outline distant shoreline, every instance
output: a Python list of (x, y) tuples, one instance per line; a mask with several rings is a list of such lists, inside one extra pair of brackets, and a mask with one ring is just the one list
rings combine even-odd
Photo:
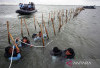
[[(48, 6), (89, 6), (89, 5), (48, 5)], [(0, 4), (0, 6), (18, 6), (18, 5), (11, 5), (11, 4)], [(36, 5), (43, 5), (44, 6), (48, 4), (36, 4)], [(96, 7), (99, 7), (99, 6), (96, 6)], [(92, 6), (90, 5), (90, 6)]]

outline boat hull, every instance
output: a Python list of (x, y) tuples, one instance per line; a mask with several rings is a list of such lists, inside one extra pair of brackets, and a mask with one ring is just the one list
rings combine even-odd
[(83, 6), (83, 8), (88, 9), (96, 9), (95, 6)]
[(37, 10), (27, 11), (29, 10), (16, 10), (16, 13), (18, 13), (22, 15), (27, 15), (37, 12)]

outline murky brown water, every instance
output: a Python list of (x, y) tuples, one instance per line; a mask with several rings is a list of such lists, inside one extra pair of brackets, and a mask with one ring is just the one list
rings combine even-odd
[[(45, 48), (26, 48), (22, 48), (21, 51), (22, 56), (21, 60), (14, 62), (13, 61), (12, 68), (57, 68), (66, 68), (71, 66), (69, 66), (65, 63), (67, 62), (61, 61), (59, 60), (54, 62), (54, 60), (52, 60), (52, 58), (50, 54), (50, 50), (54, 47), (56, 46), (63, 50), (70, 47), (74, 49), (75, 51), (75, 60), (71, 60), (74, 61), (89, 61), (92, 63), (89, 65), (84, 65), (82, 64), (78, 65), (74, 65), (71, 67), (83, 68), (99, 68), (100, 66), (100, 41), (99, 43), (100, 37), (100, 25), (99, 21), (100, 15), (100, 7), (96, 7), (96, 9), (87, 9), (82, 11), (79, 15), (63, 26), (60, 33), (58, 33), (58, 22), (57, 18), (54, 23), (55, 23), (56, 36), (54, 36), (53, 31), (52, 25), (51, 21), (48, 27), (48, 21), (49, 15), (48, 13), (52, 11), (56, 11), (64, 9), (68, 9), (68, 10), (72, 8), (79, 7), (77, 6), (50, 6), (40, 5), (36, 5), (38, 12), (32, 15), (28, 16), (21, 16), (15, 13), (15, 12), (18, 8), (18, 6), (0, 6), (0, 68), (8, 68), (10, 63), (10, 62), (5, 59), (4, 56), (4, 49), (9, 45), (8, 43), (7, 36), (6, 21), (9, 21), (10, 25), (10, 31), (14, 38), (16, 37), (20, 37), (21, 39), (20, 28), (20, 17), (21, 17), (25, 18), (29, 29), (30, 35), (31, 35), (34, 33), (36, 33), (41, 30), (40, 29), (38, 26), (38, 24), (36, 24), (37, 28), (36, 30), (34, 29), (33, 16), (35, 15), (39, 23), (41, 23), (42, 18), (42, 12), (44, 15), (44, 20), (46, 21), (46, 25), (48, 30), (50, 39), (45, 41), (45, 45), (48, 44), (48, 43), (50, 44)], [(26, 36), (30, 39), (31, 43), (38, 46), (38, 45), (42, 46), (42, 42), (34, 42), (31, 36), (28, 36), (26, 29), (24, 24), (22, 25), (24, 26), (23, 28), (24, 36)], [(50, 43), (49, 42), (53, 41), (54, 42)]]

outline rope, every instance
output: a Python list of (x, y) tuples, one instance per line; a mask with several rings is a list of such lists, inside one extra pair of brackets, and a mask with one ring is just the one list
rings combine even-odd
[(53, 42), (53, 40), (52, 40), (49, 42), (44, 46), (36, 46), (31, 44), (25, 43), (20, 40), (19, 41), (25, 44), (30, 46), (31, 45), (34, 47), (47, 47), (49, 44)]
[(10, 63), (9, 68), (11, 68), (12, 62), (13, 54), (14, 50), (14, 46), (13, 45), (12, 56), (11, 54), (11, 59)]

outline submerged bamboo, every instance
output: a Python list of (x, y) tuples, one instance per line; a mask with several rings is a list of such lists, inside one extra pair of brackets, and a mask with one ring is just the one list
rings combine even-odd
[(20, 50), (15, 42), (15, 41), (12, 36), (10, 32), (9, 31), (9, 35), (13, 42), (13, 43), (15, 46), (17, 50), (17, 51), (21, 51)]
[(47, 34), (48, 40), (49, 38), (49, 37), (47, 29), (45, 25), (45, 21), (43, 20), (44, 25), (46, 34)]
[(30, 36), (29, 31), (27, 27), (27, 25), (25, 20), (24, 18), (24, 22), (28, 33), (28, 36), (29, 34)]
[(42, 26), (43, 24), (43, 12), (42, 14)]
[(42, 37), (43, 46), (45, 47), (44, 42), (43, 34), (42, 29), (41, 23), (40, 26)]
[(9, 22), (7, 20), (7, 25), (8, 37), (8, 42), (10, 45), (10, 41), (9, 32)]
[(54, 10), (53, 19), (54, 21), (55, 19), (55, 12)]
[(68, 11), (66, 9), (66, 22), (67, 24), (68, 16), (67, 18), (67, 13)]
[(58, 31), (59, 33), (62, 25), (61, 24), (61, 16), (59, 16), (59, 27)]
[(37, 24), (39, 25), (40, 28), (40, 25), (37, 20)]
[(35, 15), (34, 17), (34, 25), (36, 31), (36, 29), (35, 19)]
[(22, 17), (21, 19), (21, 35), (23, 38), (23, 32), (22, 21)]
[(55, 30), (54, 24), (54, 20), (55, 19), (51, 18), (53, 28), (54, 34), (55, 35), (56, 35)]
[(48, 24), (49, 26), (50, 15), (50, 11), (49, 13)]

